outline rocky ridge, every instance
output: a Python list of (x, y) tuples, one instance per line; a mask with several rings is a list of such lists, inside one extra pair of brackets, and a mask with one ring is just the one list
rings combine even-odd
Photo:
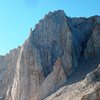
[[(80, 94), (80, 92), (76, 93), (77, 89), (83, 90), (83, 85), (81, 84), (85, 84), (84, 88), (88, 91), (88, 87), (91, 87), (91, 83), (94, 82), (96, 83), (92, 86), (95, 87), (98, 83), (99, 85), (99, 80), (95, 82), (95, 78), (96, 79), (94, 74), (98, 72), (98, 78), (100, 75), (99, 68), (95, 70), (95, 71), (88, 74), (87, 75), (85, 79), (86, 72), (90, 71), (95, 69), (97, 64), (99, 64), (100, 62), (100, 39), (99, 41), (100, 33), (100, 18), (99, 16), (95, 16), (88, 18), (73, 18), (67, 17), (63, 10), (59, 10), (54, 12), (50, 12), (43, 18), (45, 19), (40, 20), (38, 24), (36, 25), (34, 30), (31, 29), (29, 38), (25, 41), (23, 45), (17, 49), (12, 50), (10, 53), (4, 56), (0, 56), (0, 95), (1, 99), (6, 100), (41, 100), (53, 93), (61, 87), (66, 84), (71, 84), (67, 86), (66, 93), (68, 94), (64, 96), (66, 96), (66, 100), (72, 100), (70, 98), (75, 96), (79, 96), (75, 94)], [(88, 62), (91, 58), (96, 60), (96, 64), (95, 66), (93, 62), (94, 67), (93, 68), (88, 64), (90, 63), (86, 64), (87, 68), (86, 70), (84, 66), (81, 68), (84, 70), (82, 75), (84, 75), (85, 80), (81, 81), (80, 82), (81, 78), (77, 78), (79, 82), (73, 83), (70, 80), (73, 75), (80, 66), (80, 62), (80, 61), (84, 62), (81, 64), (85, 63), (85, 59)], [(56, 100), (56, 99), (51, 97), (49, 98), (45, 99), (47, 100), (51, 100), (50, 98), (54, 99), (52, 100)], [(93, 87), (90, 91), (85, 93), (89, 94), (93, 90)], [(63, 97), (60, 94), (58, 95), (62, 97), (56, 98), (59, 100)], [(70, 92), (72, 92), (73, 96), (71, 94), (69, 98), (68, 98), (68, 96)], [(75, 88), (73, 92), (70, 90), (73, 90), (73, 86)], [(99, 58), (98, 63), (96, 59), (96, 58)], [(81, 100), (82, 99), (75, 99), (77, 100)], [(76, 75), (77, 76), (78, 72)]]

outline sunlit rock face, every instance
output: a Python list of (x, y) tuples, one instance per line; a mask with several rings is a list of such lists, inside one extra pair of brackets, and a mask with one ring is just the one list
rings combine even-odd
[(97, 85), (93, 92), (83, 96), (81, 99), (82, 100), (100, 100), (100, 84), (98, 85)]
[[(88, 18), (71, 18), (67, 17), (63, 10), (59, 10), (54, 12), (50, 12), (43, 18), (45, 19), (40, 20), (38, 24), (36, 25), (34, 30), (31, 29), (29, 38), (25, 41), (23, 45), (17, 49), (16, 49), (11, 53), (5, 56), (1, 56), (0, 59), (0, 96), (1, 96), (6, 99), (3, 100), (41, 100), (43, 99), (55, 91), (66, 83), (68, 77), (74, 72), (77, 67), (78, 69), (78, 63), (81, 58), (89, 56), (91, 52), (89, 51), (91, 47), (89, 43), (91, 37), (95, 38), (94, 44), (95, 46), (96, 55), (100, 54), (99, 41), (99, 34), (100, 30), (99, 26), (100, 18), (99, 16), (96, 16)], [(5, 76), (5, 78), (3, 77), (1, 76)], [(4, 89), (1, 87), (5, 87)], [(88, 51), (88, 53), (85, 52)]]
[(19, 48), (11, 50), (10, 53), (9, 53), (4, 56), (0, 56), (0, 94), (1, 98), (4, 98), (6, 94), (5, 94), (8, 88), (11, 88), (12, 86), (14, 75), (15, 70), (17, 62), (18, 56), (19, 56), (20, 48), (19, 46)]
[[(100, 100), (100, 65), (98, 65), (98, 67), (87, 74), (84, 79), (69, 85), (67, 84), (61, 88), (57, 90), (57, 91), (46, 98), (43, 100)], [(76, 75), (74, 74), (74, 76), (71, 76), (75, 78)], [(94, 64), (93, 62), (90, 63)], [(77, 72), (76, 73), (77, 75)], [(81, 76), (81, 73), (80, 74)]]
[[(68, 21), (68, 19), (65, 14), (64, 11), (58, 10), (60, 11), (51, 12), (50, 11), (48, 15), (46, 15), (44, 19), (39, 21), (39, 22), (36, 26), (34, 30), (32, 32), (28, 40), (29, 40), (29, 42), (35, 46), (39, 51), (42, 63), (42, 65), (44, 72), (45, 77), (52, 71), (53, 67), (54, 64), (58, 57), (61, 57), (62, 61), (64, 65), (63, 67), (65, 68), (65, 72), (67, 73), (67, 71), (68, 71), (66, 66), (72, 67), (71, 63), (72, 61), (72, 57), (70, 56), (72, 53), (72, 39), (71, 32), (69, 28)], [(66, 61), (66, 57), (67, 55), (67, 59)]]
[(68, 20), (64, 12), (62, 11), (57, 11), (53, 13), (50, 13), (42, 20), (36, 26), (34, 30), (35, 31), (31, 31), (30, 36), (25, 42), (21, 48), (19, 57), (17, 62), (16, 69), (13, 86), (12, 87), (11, 92), (9, 97), (8, 95), (8, 100), (34, 100), (40, 100), (44, 98), (49, 95), (56, 90), (61, 86), (65, 84), (67, 75), (71, 74), (73, 70), (72, 63), (72, 54), (73, 56), (72, 47), (72, 41), (71, 32), (68, 25), (67, 20)]

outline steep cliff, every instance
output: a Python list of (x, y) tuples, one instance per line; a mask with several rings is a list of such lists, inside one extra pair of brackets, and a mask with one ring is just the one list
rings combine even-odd
[(6, 94), (5, 94), (7, 91), (7, 89), (12, 87), (13, 80), (14, 76), (15, 69), (16, 67), (17, 61), (19, 54), (20, 50), (20, 46), (19, 48), (11, 50), (10, 53), (9, 53), (4, 56), (0, 56), (0, 96), (2, 96), (2, 98), (5, 98)]
[(13, 86), (11, 92), (11, 97), (10, 95), (11, 100), (33, 100), (34, 97), (34, 100), (40, 100), (47, 96), (53, 92), (58, 88), (65, 83), (67, 75), (68, 74), (69, 75), (72, 71), (72, 39), (70, 30), (67, 22), (67, 18), (63, 11), (57, 11), (53, 13), (50, 13), (42, 20), (36, 26), (34, 30), (34, 31), (31, 32), (30, 37), (26, 40), (24, 44), (21, 48), (19, 57), (17, 63), (16, 70), (16, 74), (15, 74)]
[[(29, 38), (25, 41), (23, 45), (17, 49), (12, 50), (9, 54), (0, 57), (0, 96), (2, 96), (2, 99), (7, 100), (41, 100), (48, 96), (64, 85), (67, 84), (68, 78), (79, 68), (79, 64), (80, 60), (86, 58), (90, 59), (91, 51), (92, 49), (92, 53), (93, 55), (95, 51), (95, 55), (92, 57), (99, 57), (100, 51), (100, 39), (99, 41), (100, 33), (100, 18), (99, 16), (95, 16), (88, 18), (71, 18), (67, 17), (63, 10), (59, 10), (54, 12), (50, 12), (43, 18), (45, 19), (40, 20), (38, 24), (36, 25), (34, 30), (31, 29)], [(91, 43), (91, 37), (93, 41)]]
[(100, 56), (100, 20), (99, 23), (97, 23), (94, 29), (92, 34), (87, 43), (87, 48), (85, 50), (85, 57), (87, 58), (96, 56)]

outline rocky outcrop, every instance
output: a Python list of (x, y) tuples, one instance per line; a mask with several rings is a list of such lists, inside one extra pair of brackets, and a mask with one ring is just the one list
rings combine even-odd
[[(70, 30), (67, 22), (67, 18), (63, 11), (56, 11), (58, 12), (50, 13), (43, 19), (45, 20), (40, 21), (40, 23), (36, 25), (36, 27), (33, 32), (32, 30), (29, 39), (27, 40), (21, 48), (17, 63), (16, 69), (13, 86), (12, 87), (10, 96), (8, 96), (8, 100), (34, 100), (40, 100), (47, 96), (56, 90), (66, 82), (66, 77), (71, 73), (73, 68), (72, 65), (72, 54), (73, 56), (72, 49), (72, 39)], [(40, 39), (37, 41), (38, 37)]]
[(96, 86), (95, 90), (91, 93), (83, 96), (81, 100), (100, 100), (100, 84)]
[(85, 78), (85, 85), (88, 85), (97, 80), (100, 80), (100, 63), (99, 66), (93, 71), (87, 74)]
[[(91, 50), (94, 52), (95, 49), (95, 55), (93, 56), (98, 56), (100, 53), (100, 45), (99, 36), (100, 30), (99, 32), (100, 26), (100, 17), (96, 16), (88, 18), (71, 18), (67, 17), (63, 10), (59, 10), (54, 12), (50, 12), (41, 20), (36, 25), (34, 30), (31, 29), (29, 38), (25, 41), (23, 45), (17, 49), (12, 50), (9, 54), (0, 57), (0, 96), (5, 97), (6, 97), (5, 100), (41, 100), (53, 93), (67, 82), (67, 79), (78, 67), (79, 60), (84, 58), (85, 54), (85, 57), (89, 57), (90, 53), (91, 43), (88, 42), (92, 39), (90, 38), (94, 39)], [(90, 80), (86, 84), (90, 84), (94, 78), (97, 72), (99, 76), (99, 71), (91, 73), (87, 75), (86, 80)]]
[[(63, 87), (61, 88), (57, 91), (51, 95), (44, 99), (45, 100), (62, 100), (60, 99), (65, 100), (100, 100), (100, 66), (98, 66), (95, 70), (91, 72), (87, 75), (86, 75), (85, 79), (81, 80), (78, 82), (68, 85), (67, 84)], [(86, 80), (88, 83), (89, 84), (86, 84)], [(75, 77), (75, 73), (74, 76), (72, 77)]]
[(85, 50), (85, 57), (87, 58), (91, 57), (100, 56), (100, 20), (98, 24), (97, 23), (94, 29), (92, 34), (87, 43), (87, 48)]
[[(72, 60), (72, 56), (69, 55), (73, 55), (72, 52), (72, 46), (73, 48), (72, 42), (72, 38), (71, 31), (68, 24), (68, 19), (65, 14), (64, 11), (58, 10), (60, 11), (56, 11), (52, 13), (50, 11), (49, 14), (45, 16), (45, 18), (38, 23), (35, 28), (30, 35), (29, 39), (28, 40), (31, 44), (35, 45), (35, 47), (39, 50), (41, 59), (44, 72), (45, 76), (47, 76), (52, 71), (53, 67), (54, 64), (57, 59), (57, 58), (61, 56), (61, 58), (65, 72), (66, 72), (67, 75), (69, 71), (68, 68), (69, 66), (69, 69), (72, 68), (72, 63), (71, 65)], [(67, 60), (66, 58), (67, 55)]]
[(15, 70), (17, 61), (19, 55), (20, 47), (18, 49), (14, 49), (9, 52), (11, 53), (9, 53), (4, 56), (0, 56), (0, 94), (1, 98), (5, 98), (6, 94), (5, 94), (8, 88), (10, 87), (11, 89), (12, 86), (14, 75)]
[(43, 80), (44, 77), (43, 76), (41, 62), (38, 54), (38, 50), (34, 47), (31, 46), (31, 44), (28, 44), (27, 40), (24, 45), (21, 48), (19, 57), (17, 63), (16, 71), (14, 79), (14, 81), (11, 91), (10, 96), (8, 96), (7, 100), (32, 100), (31, 96), (32, 97), (34, 97), (36, 92), (39, 85)]
[(54, 66), (53, 65), (53, 70), (50, 74), (50, 76), (49, 74), (43, 83), (40, 87), (38, 94), (38, 100), (40, 100), (45, 97), (46, 97), (56, 90), (65, 83), (66, 79), (66, 76), (63, 69), (60, 58), (58, 58)]

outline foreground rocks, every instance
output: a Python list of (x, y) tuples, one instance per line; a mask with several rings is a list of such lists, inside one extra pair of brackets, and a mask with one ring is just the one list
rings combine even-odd
[[(59, 10), (54, 12), (50, 12), (41, 20), (36, 25), (34, 30), (31, 29), (29, 38), (25, 41), (23, 45), (17, 49), (12, 50), (10, 53), (4, 56), (0, 56), (0, 97), (4, 99), (5, 100), (42, 100), (56, 91), (61, 87), (66, 84), (68, 79), (79, 67), (79, 63), (81, 59), (90, 59), (91, 57), (95, 58), (96, 57), (100, 58), (100, 39), (99, 41), (100, 35), (100, 18), (99, 16), (95, 16), (88, 18), (71, 18), (67, 17), (63, 10)], [(68, 89), (69, 90), (65, 92), (74, 93), (70, 95), (68, 93), (64, 96), (66, 96), (66, 100), (73, 100), (69, 98), (76, 96), (75, 97), (82, 92), (81, 90), (86, 87), (88, 89), (89, 85), (91, 87), (90, 83), (92, 83), (97, 79), (95, 84), (93, 86), (95, 87), (97, 83), (98, 85), (99, 79), (100, 71), (99, 72), (100, 68), (96, 69), (96, 70), (89, 73), (82, 82), (78, 82), (74, 84), (72, 84), (67, 87)], [(61, 92), (57, 94), (57, 98), (61, 93)], [(61, 100), (62, 96), (61, 97), (56, 100)], [(76, 100), (78, 100), (77, 97)]]
[(83, 96), (81, 100), (100, 100), (100, 84), (96, 86), (95, 90), (91, 93), (84, 96)]
[(86, 85), (87, 85), (95, 81), (96, 80), (98, 80), (99, 82), (100, 78), (100, 63), (99, 65), (95, 70), (91, 72), (86, 75), (85, 80)]
[[(99, 76), (98, 76), (96, 71), (100, 68), (99, 67), (97, 68), (93, 71), (89, 73), (89, 76), (90, 74), (89, 79), (94, 75), (92, 75), (94, 71), (95, 74), (93, 79), (90, 84), (89, 82), (87, 86), (86, 81), (87, 81), (91, 82), (89, 80), (85, 80), (88, 78), (86, 78), (88, 75), (86, 75), (86, 76), (85, 79), (84, 79), (78, 82), (74, 83), (70, 85), (66, 85), (58, 90), (58, 91), (54, 93), (45, 99), (46, 100), (100, 100), (100, 82), (97, 80), (100, 80), (100, 73), (99, 75)], [(75, 76), (74, 74), (73, 78)]]

